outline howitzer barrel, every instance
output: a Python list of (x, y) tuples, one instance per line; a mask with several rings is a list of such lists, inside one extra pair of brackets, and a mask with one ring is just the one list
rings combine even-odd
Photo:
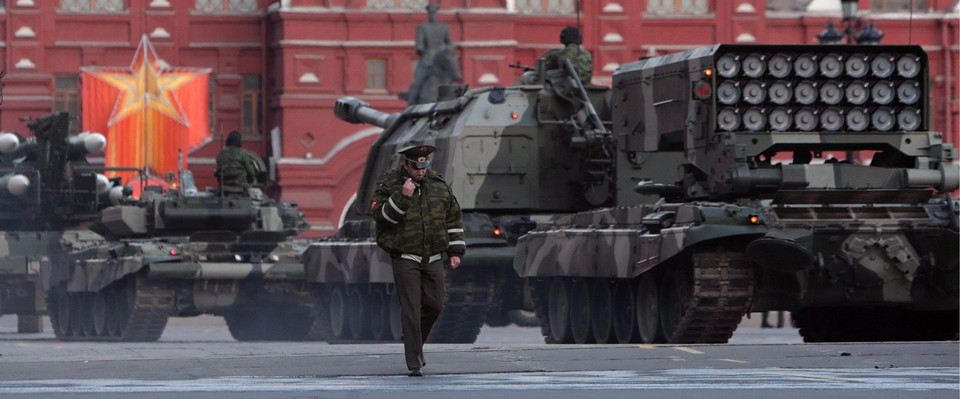
[(337, 118), (353, 124), (365, 123), (384, 128), (386, 128), (399, 118), (399, 113), (390, 114), (371, 108), (369, 104), (356, 98), (350, 97), (345, 97), (337, 100), (335, 106), (335, 114)]

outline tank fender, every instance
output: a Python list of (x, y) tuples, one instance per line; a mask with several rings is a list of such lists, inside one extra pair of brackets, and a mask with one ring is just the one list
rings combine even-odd
[(392, 263), (388, 254), (377, 246), (373, 240), (360, 240), (358, 241), (323, 241), (312, 244), (303, 254), (305, 272), (307, 277), (307, 281), (311, 283), (359, 283), (363, 282), (376, 283), (386, 283), (393, 282)]
[(749, 243), (746, 248), (748, 259), (764, 268), (768, 268), (784, 272), (793, 272), (805, 270), (813, 264), (814, 259), (811, 249), (813, 242), (813, 231), (808, 229), (782, 229), (769, 231), (764, 236)]
[(731, 239), (741, 242), (762, 237), (767, 231), (766, 227), (759, 225), (699, 225), (670, 228), (661, 230), (660, 234), (645, 234), (640, 237), (642, 247), (640, 259), (638, 260), (635, 276), (638, 276), (669, 260), (675, 256), (692, 248), (707, 242), (714, 241), (720, 242)]

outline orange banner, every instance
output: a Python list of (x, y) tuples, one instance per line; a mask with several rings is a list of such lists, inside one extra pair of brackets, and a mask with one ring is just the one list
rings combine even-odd
[[(102, 133), (106, 136), (105, 167), (134, 167), (143, 169), (153, 176), (160, 176), (170, 171), (177, 172), (178, 150), (182, 149), (185, 163), (188, 151), (209, 138), (209, 69), (172, 68), (163, 66), (151, 44), (144, 35), (130, 68), (82, 67), (82, 111), (83, 130)], [(119, 174), (125, 185), (137, 176), (131, 171)]]

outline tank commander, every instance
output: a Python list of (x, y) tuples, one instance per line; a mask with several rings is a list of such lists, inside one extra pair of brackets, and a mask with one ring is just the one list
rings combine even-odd
[(247, 194), (252, 187), (256, 180), (258, 166), (259, 164), (252, 154), (242, 148), (242, 141), (240, 133), (235, 130), (230, 132), (225, 142), (225, 146), (216, 157), (216, 168), (214, 174), (218, 179), (221, 191), (225, 193)]
[(437, 172), (428, 169), (431, 155), (438, 148), (428, 145), (415, 145), (402, 148), (399, 152), (404, 157), (401, 166), (387, 172), (378, 183), (371, 206), (376, 224), (376, 238), (378, 246), (391, 255), (395, 283), (401, 307), (402, 339), (409, 376), (422, 376), (421, 368), (426, 365), (423, 355), (423, 346), (442, 309), (444, 297), (444, 268), (441, 259), (444, 254), (448, 255), (451, 269), (457, 269), (465, 252), (463, 220), (459, 204), (450, 187)]
[(545, 59), (547, 71), (554, 70), (564, 70), (564, 60), (569, 60), (578, 73), (579, 78), (583, 85), (590, 85), (593, 67), (591, 54), (582, 45), (582, 37), (577, 27), (573, 26), (567, 26), (560, 32), (560, 41), (564, 46), (564, 48), (551, 50), (541, 56)]

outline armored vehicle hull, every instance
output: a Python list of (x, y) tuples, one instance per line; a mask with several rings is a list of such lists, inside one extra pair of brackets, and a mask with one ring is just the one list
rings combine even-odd
[[(631, 342), (726, 343), (746, 312), (789, 309), (805, 341), (918, 340), (956, 339), (958, 330), (958, 204), (950, 195), (960, 184), (954, 149), (938, 132), (930, 132), (926, 55), (917, 46), (761, 46), (719, 45), (625, 64), (614, 75), (613, 133), (617, 140), (617, 207), (570, 215), (519, 238), (515, 270), (530, 282), (541, 327), (547, 343)], [(670, 179), (659, 174), (663, 168), (677, 171)]]

